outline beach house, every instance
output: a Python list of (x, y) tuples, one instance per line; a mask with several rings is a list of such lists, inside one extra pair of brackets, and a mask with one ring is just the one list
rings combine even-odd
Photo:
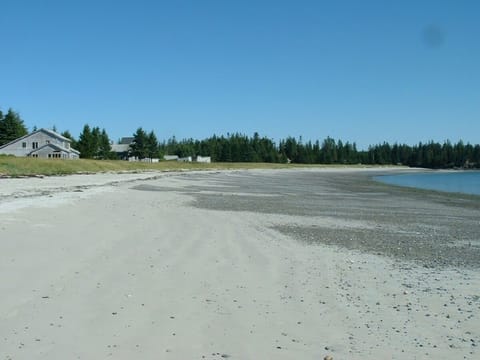
[(0, 146), (0, 154), (13, 155), (19, 157), (32, 157), (58, 159), (78, 159), (81, 153), (71, 147), (71, 140), (51, 130), (42, 128), (8, 143)]
[(116, 153), (117, 158), (123, 160), (127, 160), (132, 157), (131, 156), (131, 150), (132, 152), (131, 146), (135, 138), (131, 137), (124, 137), (117, 143), (119, 144), (111, 144), (111, 151), (115, 153)]

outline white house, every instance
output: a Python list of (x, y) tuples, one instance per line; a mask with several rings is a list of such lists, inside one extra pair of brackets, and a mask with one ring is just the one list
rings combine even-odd
[(42, 128), (8, 143), (0, 146), (0, 154), (13, 155), (19, 157), (59, 158), (64, 159), (79, 159), (80, 152), (70, 147), (71, 140), (51, 130), (45, 129)]

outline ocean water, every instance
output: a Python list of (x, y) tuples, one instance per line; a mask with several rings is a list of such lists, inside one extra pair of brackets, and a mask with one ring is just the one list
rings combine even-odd
[(480, 195), (480, 171), (449, 171), (449, 172), (415, 173), (409, 174), (377, 176), (373, 179), (384, 183), (402, 186), (441, 191), (458, 193), (473, 194)]

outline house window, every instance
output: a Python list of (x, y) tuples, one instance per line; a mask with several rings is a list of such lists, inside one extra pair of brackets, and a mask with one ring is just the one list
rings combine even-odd
[(46, 140), (46, 144), (50, 144), (50, 140)]
[(27, 143), (26, 142), (22, 142), (22, 148), (26, 148), (27, 147)]
[(32, 149), (37, 149), (38, 147), (38, 142), (32, 142)]
[(32, 157), (37, 158), (38, 158), (38, 154), (32, 154)]

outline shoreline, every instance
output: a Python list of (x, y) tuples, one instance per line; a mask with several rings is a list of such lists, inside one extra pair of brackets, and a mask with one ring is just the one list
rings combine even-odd
[(338, 167), (310, 168), (281, 169), (215, 169), (193, 170), (189, 169), (181, 170), (163, 171), (165, 170), (155, 171), (150, 170), (146, 171), (87, 173), (78, 174), (34, 176), (0, 178), (0, 205), (6, 201), (22, 198), (32, 198), (49, 196), (72, 192), (78, 192), (94, 188), (98, 188), (114, 186), (129, 182), (155, 180), (161, 178), (172, 176), (203, 174), (241, 172), (259, 171), (262, 172), (281, 172), (286, 171), (290, 172), (303, 171), (338, 172), (353, 171), (400, 171), (404, 168), (390, 167), (367, 167), (363, 168), (353, 167)]
[[(474, 240), (469, 250), (478, 249), (478, 201), (379, 185), (368, 178), (375, 170), (306, 170), (283, 170), (220, 171), (158, 175), (155, 179), (134, 179), (125, 175), (113, 183), (109, 177), (51, 179), (42, 190), (37, 179), (20, 179), (39, 191), (35, 196), (14, 198), (17, 187), (2, 187), (0, 199), (0, 322), (0, 357), (8, 359), (94, 358), (239, 359), (264, 358), (287, 359), (318, 359), (330, 354), (335, 359), (396, 358), (474, 358), (479, 355), (480, 333), (477, 316), (480, 305), (480, 272), (476, 262), (454, 265), (447, 256), (444, 264), (427, 260), (430, 255), (446, 256), (467, 246), (462, 239)], [(389, 252), (410, 242), (424, 244), (425, 259), (413, 259)]]
[[(444, 183), (435, 182), (425, 183), (420, 180), (425, 179), (438, 179), (438, 176), (453, 175), (458, 175), (457, 171), (440, 171), (426, 172), (397, 174), (393, 175), (389, 174), (376, 176), (372, 179), (388, 185), (404, 187), (416, 189), (420, 189), (433, 191), (450, 194), (461, 195), (476, 196), (480, 198), (480, 191), (475, 185), (480, 185), (480, 181), (478, 184), (463, 184), (463, 186), (458, 186), (458, 184), (449, 184), (447, 179), (443, 177)], [(480, 175), (480, 170), (469, 170), (461, 174), (475, 174)], [(457, 185), (454, 190), (451, 185)], [(401, 181), (402, 177), (408, 181)], [(412, 175), (413, 174), (413, 179), (408, 177)], [(445, 187), (445, 183), (450, 185)]]

